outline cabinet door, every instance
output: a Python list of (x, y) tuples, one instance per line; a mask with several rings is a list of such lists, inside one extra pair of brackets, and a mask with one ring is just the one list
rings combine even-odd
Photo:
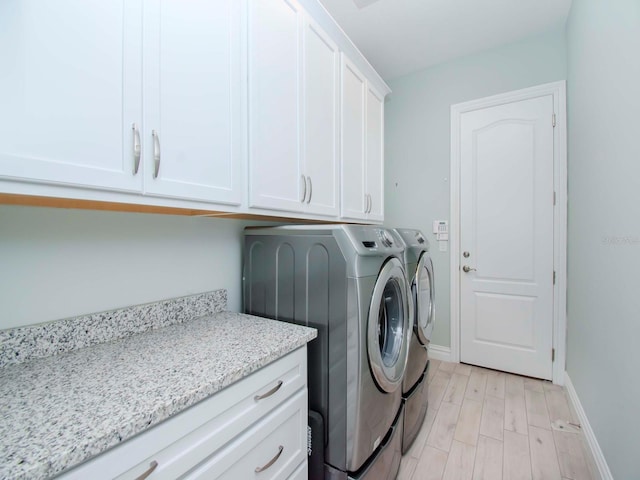
[(384, 217), (384, 103), (384, 98), (369, 86), (367, 89), (366, 103), (366, 190), (369, 196), (368, 220), (383, 221)]
[(339, 73), (339, 50), (337, 46), (319, 26), (307, 18), (304, 23), (304, 79), (303, 83), (304, 97), (303, 107), (304, 111), (303, 147), (304, 165), (303, 173), (307, 178), (307, 192), (306, 206), (308, 212), (335, 216), (339, 215), (339, 150), (338, 137)]
[(269, 415), (249, 428), (241, 435), (200, 465), (183, 476), (183, 480), (225, 480), (254, 479), (285, 480), (296, 471), (301, 462), (305, 462), (307, 453), (307, 421), (308, 415), (306, 391), (300, 391)]
[(134, 174), (134, 123), (139, 130), (141, 119), (141, 0), (116, 0), (105, 2), (87, 2), (79, 0), (62, 0), (51, 2), (32, 0), (1, 0), (0, 5), (0, 57), (2, 61), (0, 79), (0, 177), (30, 181), (95, 187), (126, 191), (141, 191), (141, 174)]
[(298, 211), (303, 208), (304, 179), (300, 166), (300, 104), (301, 10), (296, 2), (288, 0), (251, 0), (249, 4), (248, 60), (249, 64), (249, 130), (250, 206), (274, 209)]
[(365, 219), (366, 200), (365, 179), (365, 105), (366, 81), (364, 77), (358, 70), (343, 54), (341, 63), (342, 73), (341, 132), (341, 155), (342, 173), (341, 178), (342, 200), (342, 217), (356, 219)]
[(240, 69), (241, 2), (236, 0), (196, 1), (183, 2), (174, 0), (145, 0), (144, 25), (145, 118), (144, 141), (145, 177), (144, 190), (147, 194), (232, 204), (240, 204), (242, 197), (241, 108), (240, 104), (242, 87)]
[(308, 461), (304, 461), (288, 479), (289, 480), (307, 480), (308, 478)]

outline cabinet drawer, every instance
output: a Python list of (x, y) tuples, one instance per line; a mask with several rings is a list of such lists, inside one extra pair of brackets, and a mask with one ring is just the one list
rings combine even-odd
[(161, 479), (174, 479), (184, 474), (217, 451), (298, 391), (306, 392), (306, 348), (300, 348), (188, 409), (77, 467), (61, 475), (62, 480), (93, 478), (104, 479), (133, 480), (148, 470), (152, 462), (157, 462), (157, 466), (149, 478), (154, 480)]
[(182, 478), (186, 480), (231, 480), (268, 479), (272, 480), (288, 478), (306, 458), (306, 432), (307, 406), (306, 391), (302, 390), (263, 420), (245, 432), (213, 457)]
[(291, 475), (288, 479), (289, 480), (308, 480), (308, 462), (305, 460)]

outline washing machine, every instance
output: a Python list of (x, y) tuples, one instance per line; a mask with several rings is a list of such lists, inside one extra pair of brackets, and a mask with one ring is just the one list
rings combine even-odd
[(400, 463), (403, 425), (402, 384), (407, 363), (411, 334), (407, 283), (403, 261), (403, 248), (391, 233), (382, 227), (349, 225), (305, 225), (245, 229), (244, 241), (243, 294), (244, 312), (316, 328), (319, 336), (308, 345), (308, 387), (312, 448), (309, 473), (309, 479), (395, 479)]
[(428, 406), (428, 391), (427, 380), (429, 363), (427, 350), (433, 328), (434, 314), (434, 289), (433, 266), (429, 251), (429, 243), (421, 231), (410, 229), (395, 229), (391, 232), (396, 235), (397, 242), (403, 242), (404, 250), (404, 263), (410, 290), (411, 301), (410, 306), (413, 323), (407, 367), (403, 383), (403, 397), (404, 411), (402, 452), (406, 453), (417, 436), (425, 418)]

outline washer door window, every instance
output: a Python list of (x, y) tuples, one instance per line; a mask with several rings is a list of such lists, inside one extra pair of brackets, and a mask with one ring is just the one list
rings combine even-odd
[(434, 296), (433, 265), (429, 254), (423, 253), (420, 258), (418, 264), (415, 277), (411, 288), (414, 299), (415, 311), (415, 327), (417, 336), (419, 340), (423, 345), (427, 345), (430, 340), (433, 328), (434, 310)]
[(369, 362), (373, 376), (379, 388), (386, 392), (393, 392), (401, 385), (407, 361), (409, 340), (411, 333), (411, 323), (408, 310), (408, 288), (402, 265), (398, 259), (392, 258), (385, 263), (380, 273), (373, 292), (369, 313), (368, 326), (368, 352)]

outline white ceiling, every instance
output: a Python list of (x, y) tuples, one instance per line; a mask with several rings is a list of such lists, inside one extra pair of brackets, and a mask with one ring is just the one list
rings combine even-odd
[(383, 78), (389, 80), (459, 57), (513, 42), (564, 24), (569, 11), (571, 0), (321, 0), (325, 7)]

